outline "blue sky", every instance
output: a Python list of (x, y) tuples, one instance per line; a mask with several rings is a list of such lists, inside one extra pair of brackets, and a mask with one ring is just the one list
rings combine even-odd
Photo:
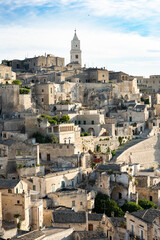
[(147, 77), (152, 74), (160, 74), (160, 16), (160, 1), (156, 0), (99, 0), (15, 0), (0, 0), (0, 60), (7, 59), (30, 57), (41, 55), (45, 53), (51, 53), (55, 55), (65, 57), (66, 63), (70, 62), (69, 61), (70, 42), (73, 37), (74, 31), (76, 27), (78, 36), (81, 42), (83, 64), (95, 67), (105, 67), (110, 70), (120, 71), (121, 70), (132, 75), (142, 75)]

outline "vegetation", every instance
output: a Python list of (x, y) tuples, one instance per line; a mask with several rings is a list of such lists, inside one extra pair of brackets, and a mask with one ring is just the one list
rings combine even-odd
[(20, 86), (21, 85), (21, 81), (19, 80), (15, 80), (11, 82), (13, 83), (11, 84), (18, 85)]
[(129, 202), (125, 203), (122, 207), (122, 209), (124, 212), (129, 211), (127, 212), (132, 212), (140, 210), (143, 210), (143, 208), (139, 205), (133, 202)]
[(81, 133), (81, 137), (88, 136), (89, 136), (89, 133), (87, 132), (83, 133)]
[(116, 150), (112, 150), (111, 153), (113, 158), (115, 156), (116, 152)]
[(108, 216), (111, 217), (112, 212), (114, 212), (114, 216), (117, 217), (123, 217), (124, 215), (124, 213), (120, 207), (119, 208), (117, 204), (114, 200), (108, 199), (110, 198), (106, 195), (101, 193), (98, 193), (95, 199), (95, 206), (94, 211), (97, 213), (104, 213)]
[(111, 151), (109, 147), (108, 146), (107, 153), (110, 153)]
[(70, 123), (70, 117), (68, 115), (64, 115), (61, 117), (56, 116), (58, 115), (52, 116), (50, 116), (48, 115), (43, 114), (40, 116), (41, 117), (36, 120), (40, 122), (44, 120), (42, 119), (47, 119), (49, 123), (54, 125), (64, 123)]
[(99, 145), (97, 145), (97, 152), (101, 152), (101, 146)]
[(41, 143), (50, 143), (54, 144), (58, 143), (58, 139), (56, 135), (52, 134), (45, 136), (44, 137), (41, 133), (37, 132), (33, 134), (32, 137), (35, 138), (36, 138), (36, 142)]
[(151, 209), (149, 208), (156, 209), (157, 207), (158, 206), (154, 203), (148, 200), (144, 199), (140, 200), (138, 200), (138, 204), (144, 209)]
[(149, 99), (145, 99), (142, 97), (141, 96), (141, 101), (145, 103), (143, 104), (150, 104), (149, 101)]
[(16, 214), (15, 213), (14, 218), (18, 218), (22, 215), (19, 214)]
[(71, 100), (66, 100), (64, 101), (58, 102), (57, 105), (59, 104), (62, 105), (69, 105), (73, 104), (69, 101)]
[(29, 94), (30, 93), (30, 89), (26, 88), (20, 88), (19, 91), (20, 94)]
[(119, 140), (120, 145), (121, 147), (124, 143), (123, 142), (124, 137), (119, 136), (118, 140)]

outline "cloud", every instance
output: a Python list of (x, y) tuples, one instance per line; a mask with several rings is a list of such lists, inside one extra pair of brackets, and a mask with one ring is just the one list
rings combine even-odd
[[(156, 52), (159, 47), (159, 39), (148, 37), (143, 37), (137, 34), (133, 33), (128, 34), (124, 33), (117, 33), (92, 27), (88, 33), (88, 27), (84, 28), (84, 26), (79, 26), (77, 33), (81, 43), (83, 64), (87, 64), (87, 67), (91, 66), (98, 67), (105, 67), (110, 70), (123, 71), (133, 75), (148, 75), (157, 73), (160, 62)], [(65, 57), (67, 63), (69, 62), (70, 42), (73, 37), (74, 32), (71, 30), (73, 29), (71, 25), (65, 26), (64, 28), (56, 27), (51, 31), (50, 26), (46, 27), (41, 26), (23, 27), (15, 25), (16, 26), (1, 28), (2, 33), (0, 40), (0, 45), (1, 59), (24, 59), (26, 56), (31, 57), (39, 55), (43, 55), (46, 53), (51, 53), (57, 56)], [(148, 51), (149, 47), (152, 47), (152, 51)]]

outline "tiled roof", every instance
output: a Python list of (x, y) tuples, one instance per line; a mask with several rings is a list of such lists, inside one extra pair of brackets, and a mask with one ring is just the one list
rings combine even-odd
[(101, 221), (103, 216), (103, 214), (98, 214), (94, 213), (92, 214), (88, 214), (88, 221)]
[(3, 188), (13, 188), (21, 181), (18, 179), (0, 179), (0, 189)]
[(148, 223), (152, 223), (155, 219), (155, 218), (160, 217), (160, 210), (154, 209), (149, 209), (145, 210), (141, 210), (136, 212), (129, 213), (132, 215)]
[(22, 236), (15, 238), (13, 239), (16, 240), (35, 240), (39, 239), (37, 240), (44, 239), (42, 238), (46, 235), (41, 231), (37, 230), (35, 231), (30, 232), (26, 234), (25, 234)]
[(100, 231), (78, 231), (76, 232), (80, 238), (80, 240), (86, 240), (91, 239), (95, 240), (93, 239), (98, 240), (96, 239), (100, 240), (103, 239), (107, 239), (107, 238), (104, 232)]
[(114, 164), (102, 165), (103, 164), (99, 165), (100, 166), (96, 169), (99, 171), (107, 171), (111, 170), (116, 171), (120, 171), (120, 165), (118, 164)]
[(69, 211), (70, 210), (65, 211), (67, 210), (61, 210), (59, 211), (59, 210), (52, 213), (53, 217), (53, 221), (56, 223), (86, 223), (86, 212), (84, 211), (79, 212), (75, 212), (71, 210)]
[(126, 220), (124, 217), (111, 217), (109, 218), (115, 227), (120, 226), (122, 226)]

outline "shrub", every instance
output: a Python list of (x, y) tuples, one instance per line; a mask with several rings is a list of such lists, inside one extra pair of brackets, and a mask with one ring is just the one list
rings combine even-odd
[(30, 93), (30, 89), (24, 88), (20, 88), (19, 91), (20, 94), (29, 94)]
[(11, 82), (13, 83), (11, 84), (17, 85), (21, 85), (21, 81), (19, 80), (15, 80)]
[(114, 216), (117, 217), (123, 217), (124, 215), (124, 213), (120, 207), (119, 208), (117, 204), (114, 200), (108, 199), (110, 198), (106, 195), (101, 193), (98, 193), (95, 199), (95, 206), (94, 211), (97, 213), (104, 213), (109, 217), (111, 217), (112, 212), (114, 212)]
[(90, 133), (86, 132), (85, 131), (84, 136), (89, 136), (89, 134)]
[(122, 207), (122, 209), (124, 212), (129, 211), (127, 212), (132, 212), (140, 210), (143, 210), (143, 208), (139, 205), (133, 202), (129, 202), (125, 203)]
[(149, 208), (156, 209), (157, 207), (158, 206), (154, 203), (148, 200), (144, 199), (140, 200), (138, 200), (138, 204), (144, 209), (151, 209)]
[(36, 142), (41, 143), (52, 143), (53, 144), (58, 143), (58, 139), (56, 135), (52, 134), (45, 136), (44, 137), (41, 133), (37, 132), (33, 134), (32, 137), (35, 138), (36, 138)]

